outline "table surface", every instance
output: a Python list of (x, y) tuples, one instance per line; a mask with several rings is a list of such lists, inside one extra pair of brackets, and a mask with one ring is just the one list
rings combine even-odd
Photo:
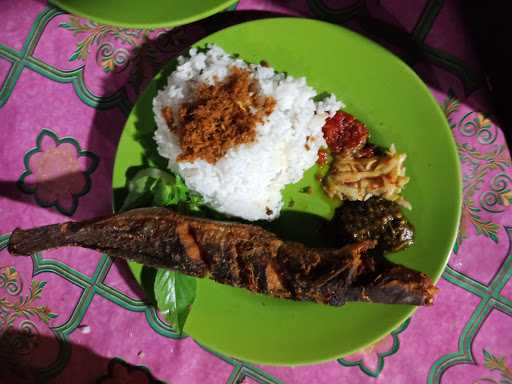
[[(396, 0), (337, 1), (307, 0), (295, 1), (241, 0), (236, 9), (174, 30), (133, 30), (100, 25), (68, 14), (39, 0), (16, 0), (2, 3), (0, 30), (0, 248), (0, 382), (109, 383), (391, 383), (512, 383), (512, 226), (511, 159), (502, 131), (494, 122), (484, 77), (460, 15), (458, 1)], [(462, 215), (458, 238), (448, 265), (438, 285), (440, 290), (435, 306), (422, 309), (377, 344), (335, 361), (312, 366), (288, 367), (257, 366), (226, 356), (218, 355), (196, 344), (191, 338), (179, 339), (173, 329), (160, 319), (154, 308), (146, 305), (125, 264), (95, 252), (78, 249), (51, 250), (29, 258), (14, 258), (5, 250), (10, 232), (16, 227), (29, 227), (72, 219), (78, 220), (111, 212), (111, 180), (114, 152), (125, 120), (140, 91), (164, 63), (194, 41), (221, 28), (245, 20), (268, 16), (268, 12), (317, 18), (344, 25), (367, 36), (399, 55), (423, 78), (442, 107), (455, 136), (463, 172), (464, 190)]]

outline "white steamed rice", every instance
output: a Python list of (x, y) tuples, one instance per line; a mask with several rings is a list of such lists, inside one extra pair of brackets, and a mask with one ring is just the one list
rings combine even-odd
[[(282, 206), (281, 190), (288, 184), (299, 181), (307, 169), (315, 164), (319, 148), (326, 145), (322, 131), (325, 119), (341, 108), (342, 104), (332, 95), (320, 102), (314, 102), (313, 98), (317, 93), (312, 87), (308, 86), (304, 77), (296, 78), (275, 72), (272, 68), (246, 63), (242, 60), (231, 57), (218, 46), (210, 45), (205, 53), (199, 52), (194, 48), (189, 51), (190, 57), (179, 57), (177, 69), (169, 76), (167, 86), (152, 100), (157, 128), (154, 138), (158, 146), (159, 154), (169, 160), (168, 167), (180, 175), (190, 189), (202, 195), (208, 205), (219, 212), (249, 220), (272, 219), (278, 217)], [(161, 112), (163, 106), (171, 106), (175, 114), (183, 102), (191, 102), (198, 83), (214, 84), (215, 79), (222, 80), (228, 75), (231, 66), (249, 69), (260, 83), (262, 94), (274, 97), (277, 103), (274, 110), (257, 129), (256, 141), (229, 149), (225, 156), (212, 165), (202, 159), (191, 162), (176, 162), (176, 158), (181, 152), (178, 136), (169, 130)], [(309, 135), (308, 150), (305, 144)]]

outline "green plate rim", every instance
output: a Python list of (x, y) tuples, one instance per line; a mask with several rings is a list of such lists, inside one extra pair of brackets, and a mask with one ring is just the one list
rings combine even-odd
[(174, 27), (185, 25), (208, 17), (225, 10), (240, 1), (238, 0), (222, 0), (218, 5), (209, 8), (199, 13), (189, 16), (189, 17), (159, 22), (132, 22), (118, 21), (109, 17), (99, 16), (81, 11), (80, 8), (77, 8), (67, 0), (47, 0), (52, 4), (72, 14), (95, 21), (96, 22), (108, 25), (130, 28), (143, 29)]
[[(422, 89), (429, 99), (433, 107), (431, 112), (438, 115), (443, 123), (443, 128), (449, 133), (448, 138), (451, 150), (449, 156), (455, 167), (455, 171), (458, 176), (453, 187), (457, 190), (457, 196), (453, 196), (456, 205), (454, 215), (455, 224), (451, 226), (450, 240), (446, 245), (446, 254), (443, 261), (430, 276), (435, 284), (438, 282), (449, 260), (457, 236), (461, 213), (462, 193), (461, 167), (455, 141), (447, 120), (439, 104), (428, 87), (412, 68), (411, 68), (396, 55), (377, 43), (351, 30), (341, 26), (320, 20), (297, 17), (277, 17), (275, 18), (265, 18), (237, 24), (233, 26), (234, 28), (243, 24), (266, 22), (270, 20), (279, 22), (280, 21), (293, 19), (302, 22), (318, 23), (341, 28), (348, 34), (362, 43), (369, 44), (374, 48), (391, 57), (395, 60), (396, 64), (401, 66), (403, 70), (409, 73), (415, 81), (417, 86)], [(272, 361), (240, 355), (235, 357), (256, 364), (262, 364), (274, 366), (296, 366), (316, 364), (327, 362), (349, 355), (381, 340), (414, 314), (419, 307), (411, 305), (398, 320), (391, 325), (380, 335), (356, 348), (348, 349), (340, 353), (308, 360), (296, 359), (292, 362), (285, 363)], [(221, 354), (231, 356), (231, 352), (224, 350), (213, 345), (206, 345), (208, 349)], [(222, 30), (207, 36), (196, 42), (191, 46), (203, 45), (214, 35)], [(137, 263), (129, 262), (129, 268), (134, 274)], [(112, 179), (113, 183), (116, 171), (116, 160), (114, 160), (114, 166)], [(140, 99), (150, 90), (147, 88), (139, 97)], [(120, 146), (116, 150), (115, 159), (117, 159)], [(120, 139), (120, 143), (124, 132), (124, 127)], [(135, 274), (134, 278), (138, 280)]]

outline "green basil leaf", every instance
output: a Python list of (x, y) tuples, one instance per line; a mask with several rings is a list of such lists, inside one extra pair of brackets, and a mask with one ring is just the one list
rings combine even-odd
[(313, 101), (317, 102), (322, 101), (327, 98), (332, 94), (328, 92), (322, 92), (313, 97)]
[(128, 194), (120, 210), (123, 211), (138, 207), (146, 206), (151, 204), (152, 196), (151, 190), (155, 186), (157, 179), (150, 177), (142, 177), (132, 181), (129, 186)]
[(155, 279), (154, 290), (156, 301), (159, 309), (165, 316), (168, 322), (174, 326), (178, 335), (182, 335), (184, 326), (196, 296), (197, 283), (195, 278), (173, 271), (162, 269), (158, 269)]
[(171, 184), (165, 183), (163, 179), (159, 179), (152, 190), (153, 197), (153, 201), (154, 205), (159, 206), (169, 206), (176, 205), (179, 201), (178, 197), (176, 194), (176, 188)]
[(185, 213), (200, 213), (204, 204), (204, 202), (201, 196), (190, 191), (181, 177), (155, 168), (148, 168), (140, 171), (132, 178), (128, 184), (128, 193), (122, 206), (120, 211), (124, 211), (135, 208), (151, 206), (173, 206), (179, 211)]
[[(142, 207), (156, 206), (169, 207), (185, 214), (204, 215), (207, 211), (201, 196), (190, 191), (182, 178), (177, 175), (155, 168), (148, 168), (138, 171), (127, 185), (128, 193), (122, 206), (121, 211)], [(153, 288), (157, 305), (160, 311), (165, 314), (167, 321), (174, 325), (178, 334), (182, 334), (184, 326), (196, 293), (196, 280), (178, 272), (158, 269), (156, 275)]]
[(191, 193), (189, 195), (188, 201), (188, 205), (190, 210), (196, 212), (200, 211), (204, 203), (202, 198), (199, 194)]
[(180, 202), (181, 201), (186, 201), (187, 198), (189, 194), (190, 193), (188, 188), (182, 178), (178, 175), (177, 177), (176, 175), (176, 184), (175, 182), (177, 196)]

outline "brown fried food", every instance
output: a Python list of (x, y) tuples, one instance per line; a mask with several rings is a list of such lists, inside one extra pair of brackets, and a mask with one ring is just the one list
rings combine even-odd
[(376, 240), (378, 249), (384, 252), (395, 252), (414, 245), (414, 227), (403, 214), (398, 204), (382, 198), (373, 197), (365, 201), (345, 201), (341, 206), (337, 208), (333, 220), (328, 224), (331, 230), (334, 238), (339, 239), (342, 244), (364, 241), (365, 240)]
[(65, 246), (77, 246), (99, 250), (113, 256), (137, 261), (146, 265), (176, 270), (192, 276), (209, 277), (218, 282), (281, 298), (310, 301), (339, 306), (348, 300), (369, 301), (385, 303), (402, 303), (420, 305), (431, 304), (436, 290), (430, 278), (422, 273), (367, 255), (367, 251), (375, 246), (375, 241), (369, 240), (347, 245), (341, 248), (309, 248), (300, 243), (284, 241), (272, 233), (254, 225), (215, 221), (185, 216), (163, 208), (142, 208), (107, 217), (80, 222), (70, 222), (25, 230), (15, 229), (10, 238), (8, 248), (12, 254), (28, 255), (47, 249)]
[(202, 84), (198, 86), (193, 103), (184, 103), (174, 114), (170, 107), (162, 107), (162, 114), (170, 129), (179, 136), (182, 153), (177, 158), (177, 162), (192, 162), (198, 159), (203, 159), (212, 165), (225, 155), (229, 149), (241, 144), (246, 144), (254, 141), (256, 137), (256, 125), (263, 122), (264, 118), (274, 110), (276, 103), (275, 99), (261, 94), (257, 80), (253, 79), (251, 73), (247, 70), (232, 66), (226, 79), (212, 85)]

